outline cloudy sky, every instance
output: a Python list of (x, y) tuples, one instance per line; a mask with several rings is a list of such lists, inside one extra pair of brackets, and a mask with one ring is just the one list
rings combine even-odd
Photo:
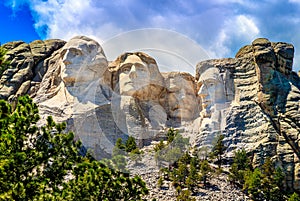
[[(181, 34), (194, 41), (206, 51), (211, 58), (233, 57), (240, 47), (251, 43), (256, 37), (264, 37), (272, 41), (282, 41), (294, 44), (296, 51), (294, 66), (294, 70), (300, 70), (300, 0), (209, 0), (92, 0), (3, 0), (0, 4), (0, 20), (2, 27), (0, 33), (0, 43), (16, 40), (21, 40), (28, 42), (37, 39), (59, 38), (67, 40), (76, 35), (85, 35), (94, 38), (101, 44), (113, 37), (129, 31), (151, 28), (156, 28), (168, 30)], [(139, 37), (135, 37), (138, 43), (142, 43)]]

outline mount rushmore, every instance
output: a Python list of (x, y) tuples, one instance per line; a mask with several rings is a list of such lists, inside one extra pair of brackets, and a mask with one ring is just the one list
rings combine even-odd
[(142, 52), (129, 52), (121, 54), (113, 61), (108, 61), (105, 55), (105, 50), (94, 40), (84, 36), (76, 36), (67, 42), (56, 39), (34, 41), (28, 44), (21, 41), (10, 42), (1, 46), (8, 50), (6, 57), (11, 61), (11, 67), (2, 73), (0, 81), (0, 98), (13, 102), (20, 95), (29, 94), (39, 106), (41, 118), (40, 124), (45, 123), (47, 116), (51, 115), (57, 122), (67, 121), (68, 129), (75, 132), (77, 138), (81, 140), (84, 146), (91, 151), (95, 158), (100, 159), (111, 154), (113, 146), (118, 138), (126, 139), (129, 135), (135, 137), (139, 146), (145, 146), (156, 140), (163, 138), (167, 129), (171, 127), (179, 129), (183, 135), (189, 137), (191, 146), (210, 146), (214, 137), (221, 133), (225, 136), (224, 141), (227, 148), (225, 155), (230, 158), (235, 150), (245, 148), (254, 166), (260, 166), (268, 156), (286, 173), (285, 187), (300, 191), (300, 150), (299, 146), (300, 122), (300, 77), (292, 71), (294, 52), (294, 48), (292, 44), (281, 42), (272, 42), (264, 38), (255, 39), (251, 45), (246, 45), (239, 50), (234, 58), (214, 59), (199, 62), (195, 67), (195, 75), (185, 72), (161, 72), (155, 58)]

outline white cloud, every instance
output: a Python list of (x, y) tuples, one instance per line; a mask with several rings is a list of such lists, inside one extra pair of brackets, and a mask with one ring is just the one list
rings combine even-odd
[(217, 37), (215, 41), (214, 41), (209, 49), (209, 51), (212, 57), (225, 57), (231, 55), (233, 50), (232, 49), (235, 43), (240, 43), (240, 47), (244, 44), (250, 44), (252, 40), (253, 40), (258, 37), (258, 36), (260, 32), (258, 27), (256, 24), (254, 19), (248, 16), (242, 15), (237, 15), (239, 16), (234, 16), (233, 18), (226, 20), (223, 27)]
[(289, 3), (300, 3), (300, 0), (288, 0)]
[[(61, 1), (55, 0), (50, 0), (46, 2), (36, 0), (31, 2), (31, 7), (35, 14), (35, 21), (36, 19), (35, 28), (42, 34), (46, 34), (46, 38), (59, 38), (67, 40), (76, 35), (81, 35), (94, 36), (100, 38), (101, 34), (96, 33), (103, 33), (103, 30), (112, 28), (110, 24), (105, 22), (102, 17), (104, 14), (102, 9), (98, 7), (94, 7), (91, 0), (75, 0), (77, 1), (65, 0)], [(42, 33), (44, 27), (47, 27), (47, 33)]]
[[(211, 57), (232, 57), (241, 46), (248, 44), (259, 35), (274, 40), (288, 42), (292, 42), (295, 46), (297, 52), (297, 47), (300, 43), (295, 36), (299, 35), (299, 6), (295, 6), (294, 3), (300, 3), (300, 0), (276, 1), (267, 0), (263, 1), (237, 0), (213, 0), (209, 1), (197, 0), (192, 0), (188, 1), (180, 0), (149, 1), (133, 0), (49, 0), (45, 1), (37, 0), (7, 0), (15, 11), (21, 8), (23, 4), (28, 4), (32, 11), (34, 18), (36, 30), (43, 39), (48, 38), (60, 38), (66, 40), (76, 35), (85, 35), (96, 39), (101, 43), (114, 36), (127, 31), (146, 28), (161, 28), (176, 31), (187, 36), (196, 41), (209, 52)], [(138, 43), (143, 43), (136, 38)]]
[(213, 3), (224, 4), (234, 3), (243, 4), (247, 2), (244, 0), (212, 0)]
[(198, 44), (194, 41), (179, 33), (173, 31), (169, 31), (164, 29), (141, 29), (124, 33), (117, 36), (103, 43), (102, 46), (108, 59), (113, 60), (119, 55), (125, 52), (136, 51), (142, 51), (149, 54), (155, 58), (161, 71), (182, 71), (189, 72), (192, 74), (196, 73), (194, 68), (198, 62), (204, 60), (209, 59), (209, 57), (203, 48)]

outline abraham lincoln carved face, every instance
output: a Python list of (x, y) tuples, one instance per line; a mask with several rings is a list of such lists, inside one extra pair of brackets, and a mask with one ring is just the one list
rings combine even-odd
[(205, 70), (200, 76), (198, 83), (201, 86), (198, 92), (202, 102), (202, 109), (209, 109), (212, 105), (220, 103), (225, 103), (226, 101), (225, 89), (224, 82), (223, 82), (218, 69), (216, 68), (210, 68), (206, 70)]

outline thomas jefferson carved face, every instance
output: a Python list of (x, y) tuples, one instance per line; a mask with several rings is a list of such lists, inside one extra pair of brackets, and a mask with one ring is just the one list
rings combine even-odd
[(127, 95), (131, 96), (135, 94), (137, 92), (142, 91), (149, 86), (150, 82), (150, 73), (148, 68), (148, 64), (144, 62), (141, 58), (136, 55), (133, 54), (128, 56), (123, 63), (121, 63), (119, 71), (119, 78), (120, 94), (123, 95)]
[(201, 86), (198, 93), (201, 98), (202, 102), (202, 109), (204, 109), (208, 108), (216, 103), (226, 103), (225, 87), (218, 69), (216, 68), (210, 68), (206, 70), (200, 75), (200, 78), (197, 84), (201, 85)]
[(104, 54), (102, 49), (99, 44), (95, 41), (86, 37), (82, 36), (78, 36), (73, 38), (67, 43), (65, 45), (62, 50), (61, 54), (63, 65), (61, 70), (61, 74), (62, 78), (66, 85), (71, 85), (75, 82), (88, 82), (96, 79), (101, 77), (107, 68), (107, 61)]
[(112, 86), (113, 90), (121, 95), (131, 96), (140, 100), (147, 101), (152, 100), (158, 103), (160, 95), (164, 89), (164, 83), (163, 78), (159, 70), (155, 59), (148, 55), (142, 52), (127, 52), (117, 57), (114, 61), (109, 64), (108, 68), (112, 75)]
[(190, 120), (194, 118), (195, 114), (199, 113), (198, 112), (198, 100), (196, 96), (195, 85), (193, 78), (190, 74), (179, 73), (172, 76), (171, 74), (167, 80), (168, 95), (167, 99), (167, 103), (169, 107), (169, 114), (171, 118), (175, 118), (183, 120)]

